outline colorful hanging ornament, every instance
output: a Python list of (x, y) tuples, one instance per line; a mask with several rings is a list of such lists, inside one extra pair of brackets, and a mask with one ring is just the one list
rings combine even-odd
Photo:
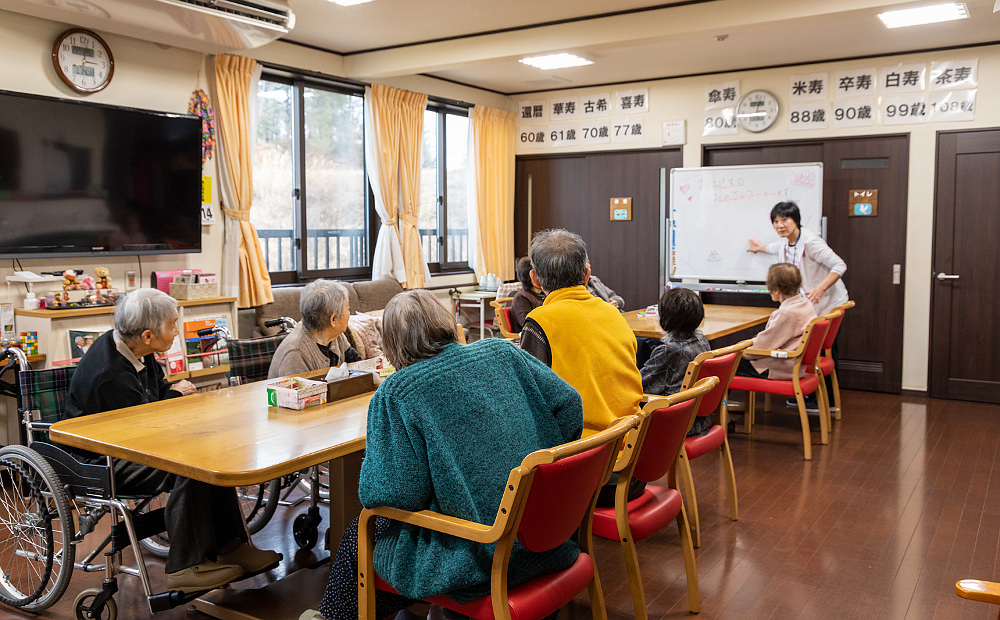
[(188, 112), (196, 115), (200, 117), (202, 121), (202, 163), (204, 164), (208, 159), (212, 158), (215, 145), (215, 136), (214, 119), (211, 104), (207, 93), (201, 89), (197, 89), (193, 93), (189, 102)]

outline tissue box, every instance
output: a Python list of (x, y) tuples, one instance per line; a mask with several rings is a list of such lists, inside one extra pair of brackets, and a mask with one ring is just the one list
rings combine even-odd
[(268, 382), (266, 386), (268, 403), (271, 406), (300, 410), (309, 407), (327, 403), (327, 384), (322, 381), (317, 381), (296, 377), (284, 379)]
[(368, 392), (374, 391), (374, 376), (369, 372), (351, 370), (349, 376), (337, 380), (331, 381), (327, 384), (327, 402), (332, 402)]

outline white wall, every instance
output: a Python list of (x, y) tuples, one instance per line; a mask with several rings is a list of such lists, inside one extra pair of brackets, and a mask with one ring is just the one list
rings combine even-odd
[[(623, 85), (617, 89), (648, 88), (650, 111), (645, 116), (645, 135), (642, 142), (589, 147), (532, 148), (519, 145), (518, 154), (528, 154), (609, 150), (620, 148), (653, 148), (661, 146), (661, 125), (663, 121), (687, 120), (687, 143), (683, 149), (683, 165), (689, 167), (701, 166), (701, 147), (706, 144), (805, 139), (823, 137), (910, 133), (907, 241), (905, 271), (905, 296), (902, 389), (926, 390), (928, 362), (936, 137), (938, 131), (1000, 126), (1000, 45), (942, 52), (902, 55), (847, 62), (825, 63), (784, 68), (655, 81)], [(975, 122), (931, 123), (806, 131), (790, 131), (786, 111), (772, 128), (760, 134), (745, 132), (735, 135), (703, 137), (705, 86), (739, 79), (741, 94), (756, 89), (770, 90), (784, 104), (788, 99), (790, 76), (827, 71), (831, 84), (837, 71), (913, 63), (952, 60), (966, 60), (979, 58), (979, 75)], [(613, 97), (616, 86), (551, 92), (515, 96), (514, 101), (538, 100), (611, 91)]]

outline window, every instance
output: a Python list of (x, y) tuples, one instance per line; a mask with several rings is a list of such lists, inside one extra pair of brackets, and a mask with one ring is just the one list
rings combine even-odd
[(468, 193), (469, 157), (469, 120), (467, 110), (431, 103), (424, 115), (421, 160), (420, 212), (418, 220), (423, 255), (431, 272), (464, 269), (468, 267), (469, 236), (468, 215), (470, 200)]
[(369, 275), (374, 239), (368, 188), (364, 167), (364, 90), (269, 76), (260, 80), (258, 87), (258, 125), (254, 162), (252, 222), (257, 229), (266, 263), (274, 283), (286, 283), (321, 277), (347, 277)]
[[(379, 226), (365, 172), (364, 151), (364, 92), (360, 86), (267, 74), (258, 84), (258, 125), (253, 166), (254, 201), (251, 215), (273, 284), (289, 283), (321, 277), (345, 278), (370, 277), (372, 256)], [(425, 114), (421, 159), (421, 206), (418, 224), (423, 255), (433, 273), (468, 268), (468, 112), (463, 108), (430, 103)]]

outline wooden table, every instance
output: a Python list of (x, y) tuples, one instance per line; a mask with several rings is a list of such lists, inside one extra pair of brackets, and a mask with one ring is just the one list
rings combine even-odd
[[(234, 387), (61, 421), (50, 427), (50, 438), (60, 443), (135, 462), (219, 486), (240, 486), (264, 482), (330, 460), (330, 535), (334, 547), (346, 527), (361, 511), (357, 490), (366, 430), (368, 405), (374, 392), (299, 411), (272, 407), (267, 404), (265, 381)], [(194, 601), (195, 608), (218, 619), (245, 620), (256, 618), (272, 620), (296, 620), (305, 609), (316, 606), (328, 578), (325, 567), (301, 570), (260, 589), (229, 589), (213, 591)]]
[[(766, 322), (775, 308), (718, 305), (704, 305), (705, 311), (705, 320), (700, 328), (708, 340), (716, 339)], [(664, 334), (658, 323), (658, 317), (654, 316), (637, 317), (639, 311), (629, 311), (623, 313), (630, 327), (636, 336), (657, 339), (662, 338)]]

